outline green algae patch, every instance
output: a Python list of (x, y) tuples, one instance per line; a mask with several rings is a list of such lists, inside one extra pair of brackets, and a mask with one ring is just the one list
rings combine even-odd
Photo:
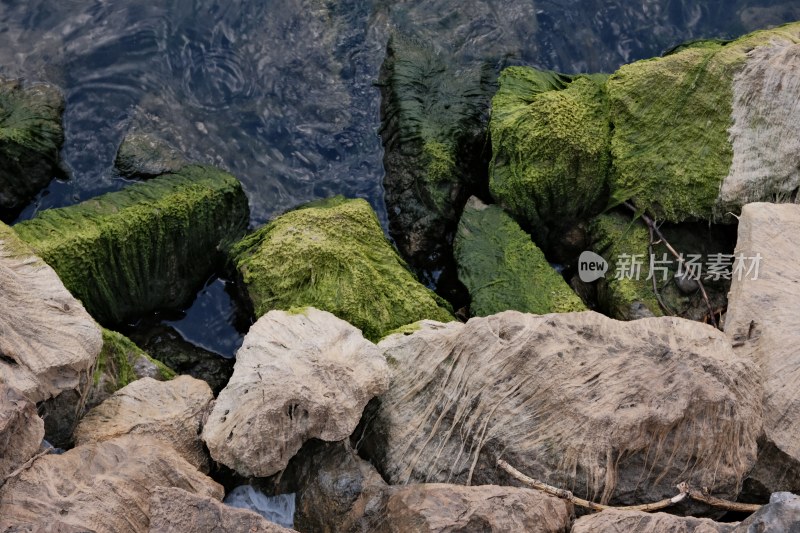
[(514, 310), (537, 314), (560, 312), (585, 311), (586, 307), (561, 276), (550, 265), (542, 252), (512, 218), (497, 206), (484, 204), (473, 197), (468, 201), (461, 218), (456, 236), (454, 247), (459, 276), (471, 295), (471, 312), (473, 316), (487, 316), (507, 310)]
[(418, 282), (384, 236), (376, 216), (367, 202), (360, 199), (348, 200), (340, 196), (327, 200), (314, 202), (283, 215), (243, 239), (232, 248), (232, 256), (258, 317), (273, 309), (285, 310), (310, 306), (329, 312), (361, 329), (366, 338), (376, 341), (395, 328), (423, 319), (431, 319), (445, 322), (453, 320), (448, 304)]
[(13, 226), (18, 235), (57, 272), (63, 283), (99, 322), (111, 325), (159, 308), (176, 307), (186, 303), (211, 274), (228, 246), (244, 233), (248, 222), (248, 204), (240, 183), (231, 175), (212, 167), (202, 166), (186, 166), (178, 173), (166, 175), (68, 207), (43, 211), (33, 219)]
[(61, 121), (64, 105), (63, 96), (57, 88), (43, 83), (24, 88), (19, 82), (0, 79), (0, 210), (14, 210), (20, 208), (34, 197), (37, 192), (47, 185), (54, 176), (62, 174), (58, 167), (59, 151), (64, 139)]
[(510, 67), (501, 72), (499, 89), (492, 101), (491, 130), (493, 157), (490, 167), (490, 191), (495, 200), (531, 230), (537, 242), (545, 243), (550, 235), (557, 236), (562, 229), (599, 213), (607, 203), (608, 175), (610, 164), (610, 128), (604, 75), (570, 76), (524, 67)]

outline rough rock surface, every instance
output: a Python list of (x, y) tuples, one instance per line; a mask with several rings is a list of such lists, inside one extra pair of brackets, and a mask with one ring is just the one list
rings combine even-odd
[(800, 497), (794, 494), (786, 492), (772, 494), (768, 505), (764, 506), (733, 529), (730, 533), (797, 533), (800, 529)]
[(475, 197), (471, 197), (465, 207), (459, 223), (454, 244), (454, 251), (460, 279), (470, 292), (471, 300), (470, 308), (472, 316), (485, 316), (507, 310), (513, 310), (538, 314), (586, 310), (585, 305), (566, 283), (561, 275), (554, 270), (541, 251), (515, 221), (498, 206), (485, 204)]
[(36, 406), (18, 391), (0, 382), (0, 484), (2, 484), (6, 477), (29, 459), (38, 451), (44, 436), (44, 423), (37, 413)]
[(572, 526), (571, 533), (595, 533), (599, 532), (608, 533), (732, 533), (734, 525), (715, 522), (709, 519), (688, 517), (681, 517), (665, 513), (650, 513), (634, 511), (625, 511), (609, 510), (579, 518)]
[(12, 530), (46, 530), (54, 524), (102, 533), (133, 532), (149, 532), (150, 493), (158, 487), (177, 487), (200, 495), (221, 499), (223, 495), (223, 488), (211, 479), (200, 473), (172, 449), (160, 441), (137, 435), (128, 435), (100, 443), (89, 444), (72, 449), (60, 455), (46, 455), (36, 460), (32, 466), (7, 482), (0, 490), (0, 515), (3, 525)]
[(735, 498), (745, 475), (755, 462), (756, 440), (761, 428), (760, 385), (757, 366), (734, 354), (725, 335), (709, 326), (669, 316), (622, 323), (592, 312), (542, 315), (527, 315), (512, 311), (417, 332), (407, 336), (393, 335), (379, 344), (393, 369), (392, 384), (365, 419), (369, 421), (363, 449), (391, 483), (448, 482), (463, 484), (515, 484), (495, 463), (501, 457), (527, 475), (596, 501), (627, 505), (655, 501), (675, 494), (675, 485), (683, 480), (721, 497)]
[(361, 199), (349, 200), (339, 197), (312, 203), (286, 214), (246, 237), (233, 247), (234, 261), (243, 279), (257, 317), (271, 310), (311, 306), (330, 312), (360, 329), (366, 338), (375, 341), (393, 329), (425, 318), (443, 321), (451, 320), (449, 305), (417, 281), (386, 239), (375, 214), (367, 202)]
[(154, 490), (150, 503), (150, 533), (238, 533), (242, 532), (255, 533), (278, 533), (295, 531), (270, 522), (255, 512), (228, 506), (210, 497), (202, 496), (177, 488), (158, 487)]
[(115, 161), (115, 167), (121, 176), (129, 178), (147, 179), (168, 173), (177, 172), (188, 163), (181, 153), (162, 139), (152, 134), (140, 133), (130, 133), (125, 136), (118, 150)]
[(203, 437), (213, 458), (246, 476), (266, 477), (283, 469), (307, 439), (316, 438), (327, 441), (339, 441), (348, 437), (356, 427), (367, 402), (385, 391), (389, 381), (388, 366), (377, 347), (365, 339), (356, 328), (327, 312), (308, 308), (293, 314), (281, 311), (270, 311), (252, 326), (237, 354), (233, 376), (218, 398), (203, 430)]
[[(739, 224), (739, 239), (736, 249), (736, 257), (742, 256), (742, 275), (733, 275), (725, 331), (739, 356), (750, 358), (760, 366), (764, 382), (763, 406), (764, 436), (760, 442), (759, 459), (748, 480), (749, 489), (765, 495), (784, 490), (800, 492), (800, 417), (800, 397), (797, 393), (797, 384), (800, 380), (800, 315), (796, 309), (800, 297), (800, 206), (756, 203), (744, 207)], [(761, 257), (757, 271), (747, 272), (757, 264), (752, 260), (758, 253)]]
[(64, 97), (57, 88), (46, 84), (35, 84), (25, 88), (17, 80), (5, 80), (0, 77), (0, 215), (6, 210), (13, 212), (19, 210), (56, 176), (62, 174), (58, 167), (59, 152), (64, 136), (61, 121), (64, 105)]
[(213, 167), (187, 166), (179, 172), (132, 185), (121, 191), (106, 194), (69, 207), (42, 211), (35, 218), (15, 225), (14, 229), (58, 274), (67, 287), (102, 324), (118, 323), (128, 318), (161, 308), (178, 306), (191, 299), (213, 271), (221, 251), (243, 234), (248, 222), (247, 200), (238, 179)]
[(186, 460), (202, 471), (208, 471), (208, 459), (199, 436), (204, 418), (209, 412), (213, 396), (209, 386), (204, 382), (188, 376), (180, 376), (170, 381), (157, 381), (151, 378), (139, 379), (119, 390), (109, 398), (86, 414), (75, 429), (75, 444), (80, 445), (95, 442), (101, 442), (127, 434), (145, 435), (161, 441), (175, 449)]
[(101, 329), (89, 315), (79, 301), (70, 294), (61, 282), (56, 272), (35, 255), (27, 245), (20, 241), (12, 229), (0, 222), (0, 327), (0, 381), (14, 387), (34, 402), (38, 403), (58, 396), (63, 392), (77, 389), (81, 384), (81, 376), (85, 380), (102, 347)]

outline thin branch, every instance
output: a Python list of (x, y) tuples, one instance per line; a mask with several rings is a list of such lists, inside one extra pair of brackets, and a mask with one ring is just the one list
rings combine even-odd
[(14, 471), (5, 477), (0, 484), (1, 487), (6, 482), (11, 479), (17, 476), (24, 471), (31, 467), (34, 462), (39, 458), (45, 455), (49, 454), (53, 452), (53, 448), (46, 448), (35, 455)]

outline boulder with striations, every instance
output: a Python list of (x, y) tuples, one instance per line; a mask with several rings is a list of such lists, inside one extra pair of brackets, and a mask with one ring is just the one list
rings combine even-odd
[(593, 533), (597, 532), (618, 533), (730, 533), (734, 530), (734, 525), (716, 522), (706, 518), (682, 517), (661, 512), (651, 513), (636, 511), (612, 510), (605, 511), (581, 517), (572, 526), (571, 533)]
[(45, 433), (43, 420), (37, 415), (36, 406), (18, 391), (0, 382), (0, 453), (0, 485), (14, 471), (37, 453)]

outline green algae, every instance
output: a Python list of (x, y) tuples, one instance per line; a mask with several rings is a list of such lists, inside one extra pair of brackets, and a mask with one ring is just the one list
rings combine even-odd
[(471, 312), (473, 316), (485, 316), (508, 310), (540, 314), (586, 310), (585, 306), (560, 275), (550, 265), (542, 252), (512, 218), (496, 205), (487, 206), (474, 198), (467, 203), (457, 231), (454, 247), (459, 276), (471, 295)]
[(490, 126), (493, 154), (490, 170), (490, 188), (492, 195), (499, 204), (530, 228), (537, 241), (547, 241), (549, 233), (558, 234), (559, 230), (579, 220), (598, 214), (606, 204), (608, 174), (610, 163), (610, 129), (603, 75), (587, 76), (571, 76), (524, 67), (509, 67), (501, 73), (499, 90), (493, 99)]
[(119, 333), (103, 328), (103, 347), (97, 359), (93, 375), (94, 386), (98, 386), (105, 375), (108, 379), (103, 380), (107, 395), (111, 394), (117, 390), (140, 378), (136, 371), (136, 367), (140, 360), (144, 360), (148, 366), (154, 366), (158, 375), (156, 376), (162, 380), (169, 380), (177, 376), (175, 372), (159, 361), (151, 357), (128, 338)]
[(224, 250), (244, 233), (248, 220), (247, 201), (240, 184), (233, 176), (212, 167), (187, 165), (179, 173), (165, 175), (146, 182), (132, 185), (121, 191), (103, 195), (74, 206), (43, 211), (34, 219), (17, 224), (14, 229), (58, 274), (64, 284), (98, 321), (104, 324), (113, 324), (155, 309), (178, 306), (187, 302), (213, 271)]
[(360, 199), (349, 200), (339, 196), (326, 200), (313, 202), (281, 216), (243, 239), (232, 248), (232, 258), (241, 276), (257, 317), (273, 309), (289, 309), (309, 306), (329, 312), (361, 329), (366, 338), (376, 341), (395, 328), (426, 318), (445, 322), (453, 320), (448, 304), (418, 282), (385, 238), (376, 216), (367, 202)]

